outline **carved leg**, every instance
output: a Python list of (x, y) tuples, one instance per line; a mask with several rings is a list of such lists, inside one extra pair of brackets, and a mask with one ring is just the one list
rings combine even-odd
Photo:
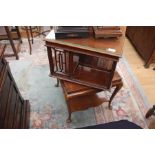
[(71, 123), (72, 122), (71, 117), (71, 113), (69, 111), (69, 115), (66, 121), (67, 123)]
[(67, 123), (71, 123), (72, 122), (71, 117), (71, 111), (69, 103), (67, 103), (68, 113), (68, 117), (66, 121)]
[(57, 79), (57, 84), (56, 82), (55, 87), (59, 87), (59, 79)]
[(112, 101), (115, 96), (120, 89), (121, 89), (123, 85), (122, 81), (119, 85), (116, 85), (116, 87), (113, 93), (112, 94), (111, 98), (110, 96), (109, 104), (108, 105), (109, 109), (112, 109), (111, 104)]
[(152, 117), (150, 116), (155, 115), (155, 105), (152, 105), (154, 106), (150, 109), (148, 111), (145, 116), (147, 118)]

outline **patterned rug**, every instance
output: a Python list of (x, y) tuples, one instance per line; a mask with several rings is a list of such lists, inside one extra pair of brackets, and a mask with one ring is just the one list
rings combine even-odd
[[(124, 85), (114, 99), (112, 103), (113, 109), (111, 110), (108, 109), (108, 103), (104, 103), (100, 106), (95, 108), (91, 108), (85, 111), (83, 111), (72, 113), (72, 123), (66, 123), (66, 119), (68, 115), (66, 104), (61, 87), (55, 87), (56, 79), (49, 77), (49, 66), (46, 48), (42, 39), (38, 37), (34, 39), (34, 43), (32, 46), (32, 55), (29, 54), (29, 47), (26, 39), (23, 39), (23, 43), (21, 47), (21, 51), (19, 54), (19, 58), (18, 62), (14, 57), (10, 58), (6, 58), (9, 62), (13, 75), (21, 93), (24, 98), (29, 100), (31, 108), (30, 117), (30, 128), (76, 128), (93, 125), (115, 121), (125, 119), (131, 121), (135, 123), (143, 128), (148, 128), (149, 120), (145, 120), (145, 115), (146, 111), (151, 107), (146, 97), (141, 88), (139, 83), (134, 76), (125, 58), (121, 58), (117, 66), (117, 69), (123, 79)], [(97, 95), (109, 98), (112, 92), (102, 92)], [(12, 52), (11, 48), (8, 45), (7, 52)]]

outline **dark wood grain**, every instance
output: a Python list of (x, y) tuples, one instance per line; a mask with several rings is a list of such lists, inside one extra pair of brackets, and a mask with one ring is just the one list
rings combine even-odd
[(129, 39), (135, 48), (136, 50), (143, 59), (145, 62), (145, 66), (146, 68), (149, 67), (150, 63), (155, 62), (155, 26), (128, 26), (126, 30), (126, 34)]
[(14, 128), (18, 129), (23, 128), (29, 128), (29, 112), (30, 108), (29, 106), (29, 102), (24, 100), (21, 95), (18, 88), (12, 75), (8, 64), (4, 58), (0, 58), (0, 64), (1, 68), (0, 77), (0, 128), (3, 129), (10, 129)]

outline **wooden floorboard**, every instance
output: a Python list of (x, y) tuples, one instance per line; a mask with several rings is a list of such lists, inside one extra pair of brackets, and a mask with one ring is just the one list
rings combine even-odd
[(129, 64), (133, 72), (139, 81), (144, 91), (144, 92), (148, 98), (151, 104), (155, 104), (155, 93), (154, 95), (155, 89), (155, 71), (152, 69), (155, 67), (155, 63), (152, 63), (149, 68), (146, 69), (144, 66), (144, 62), (140, 56), (139, 56), (134, 48), (131, 44), (129, 40), (126, 38), (125, 40), (124, 49), (123, 53)]

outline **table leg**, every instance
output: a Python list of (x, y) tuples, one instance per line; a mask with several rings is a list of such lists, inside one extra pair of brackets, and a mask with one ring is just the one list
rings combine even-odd
[(71, 117), (71, 111), (69, 103), (67, 103), (68, 113), (68, 117), (66, 121), (67, 123), (71, 123), (72, 122)]
[(123, 84), (122, 81), (120, 84), (116, 85), (116, 87), (112, 94), (111, 98), (110, 96), (109, 104), (108, 105), (109, 109), (112, 109), (111, 103), (113, 99), (119, 90), (122, 88)]

